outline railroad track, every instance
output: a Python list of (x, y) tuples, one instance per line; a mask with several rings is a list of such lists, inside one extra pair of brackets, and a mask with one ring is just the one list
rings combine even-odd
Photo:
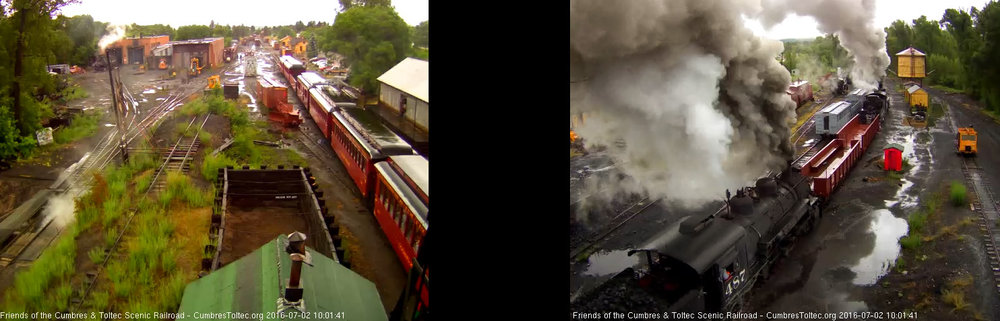
[[(189, 158), (193, 156), (199, 146), (198, 137), (202, 129), (212, 115), (209, 112), (204, 118), (194, 136), (188, 144), (182, 144), (184, 137), (180, 137), (172, 146), (164, 157), (163, 161), (154, 173), (149, 186), (143, 195), (143, 198), (147, 197), (149, 193), (154, 191), (158, 192), (166, 189), (166, 182), (165, 173), (169, 171), (187, 171), (186, 165)], [(131, 222), (136, 215), (137, 210), (133, 209), (128, 212), (128, 218), (124, 226), (118, 234), (112, 246), (105, 250), (104, 260), (98, 267), (96, 272), (87, 272), (85, 281), (86, 287), (81, 297), (76, 302), (76, 309), (80, 310), (88, 297), (90, 292), (101, 274), (105, 269), (113, 254), (127, 232)], [(185, 129), (186, 133), (195, 123), (199, 116), (194, 116)]]
[(579, 241), (571, 245), (570, 257), (569, 258), (571, 262), (596, 246), (610, 234), (623, 226), (647, 208), (660, 201), (661, 199), (651, 200), (647, 197), (639, 201), (632, 204), (620, 212), (614, 217), (610, 221), (604, 228)]
[(982, 170), (977, 163), (976, 158), (968, 157), (963, 158), (962, 171), (967, 183), (973, 187), (974, 195), (970, 198), (970, 202), (975, 212), (979, 213), (979, 229), (984, 242), (985, 251), (989, 261), (994, 280), (996, 290), (1000, 293), (1000, 256), (997, 251), (997, 245), (1000, 241), (996, 232), (995, 233), (998, 219), (997, 200), (988, 181), (983, 176)]

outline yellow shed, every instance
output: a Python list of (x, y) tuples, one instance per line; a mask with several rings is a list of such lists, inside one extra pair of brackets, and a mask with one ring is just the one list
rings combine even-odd
[(290, 42), (292, 38), (290, 37), (292, 36), (285, 36), (278, 41), (281, 42), (282, 46), (282, 47), (289, 48), (291, 47)]
[(929, 106), (928, 101), (929, 97), (926, 91), (919, 86), (915, 84), (910, 86), (909, 86), (905, 92), (906, 99), (910, 107), (921, 106), (925, 107)]
[(898, 76), (901, 78), (922, 78), (926, 77), (925, 66), (926, 55), (912, 47), (910, 47), (898, 53), (897, 52), (898, 68)]

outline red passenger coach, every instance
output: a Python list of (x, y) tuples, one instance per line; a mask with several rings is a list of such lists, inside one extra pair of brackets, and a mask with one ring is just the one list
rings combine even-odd
[(334, 114), (335, 104), (328, 96), (323, 93), (323, 87), (328, 87), (325, 85), (321, 85), (309, 90), (308, 91), (306, 99), (302, 101), (309, 112), (315, 123), (322, 133), (325, 138), (330, 139), (333, 118), (332, 113)]
[(393, 247), (405, 269), (409, 271), (428, 227), (427, 221), (428, 203), (426, 198), (429, 194), (428, 183), (428, 161), (420, 155), (409, 155), (405, 156), (393, 156), (387, 161), (375, 164), (377, 175), (373, 208), (373, 213)]
[(309, 99), (309, 90), (319, 85), (327, 84), (327, 80), (315, 72), (308, 71), (302, 73), (296, 77), (296, 81), (294, 81), (295, 91), (300, 101), (305, 105)]
[(288, 81), (292, 87), (296, 81), (296, 77), (300, 74), (305, 71), (305, 66), (301, 62), (294, 58), (289, 56), (281, 56), (279, 59), (279, 65), (282, 72), (285, 77)]
[(378, 116), (367, 110), (355, 107), (343, 107), (332, 113), (331, 145), (345, 167), (366, 201), (370, 204), (374, 183), (375, 173), (374, 164), (394, 155), (410, 155), (414, 154), (412, 147), (378, 120)]

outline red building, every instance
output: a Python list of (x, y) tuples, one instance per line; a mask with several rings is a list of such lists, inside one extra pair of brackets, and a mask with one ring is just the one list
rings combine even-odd
[(889, 144), (884, 150), (884, 170), (902, 171), (902, 153), (904, 149), (903, 146), (896, 144)]

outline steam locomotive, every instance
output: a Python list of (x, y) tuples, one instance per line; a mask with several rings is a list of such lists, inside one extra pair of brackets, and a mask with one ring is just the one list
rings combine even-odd
[[(754, 285), (768, 277), (773, 263), (778, 259), (787, 255), (797, 237), (807, 234), (817, 225), (822, 216), (821, 204), (825, 201), (813, 191), (811, 178), (790, 164), (779, 173), (770, 173), (758, 179), (753, 186), (739, 189), (733, 196), (727, 191), (726, 205), (714, 213), (688, 216), (676, 221), (646, 244), (628, 252), (628, 256), (639, 255), (638, 264), (621, 272), (608, 281), (571, 304), (573, 311), (661, 312), (734, 312), (742, 310)], [(863, 96), (863, 106), (858, 110), (859, 122), (869, 124), (888, 109), (887, 97), (880, 83), (878, 90)]]

